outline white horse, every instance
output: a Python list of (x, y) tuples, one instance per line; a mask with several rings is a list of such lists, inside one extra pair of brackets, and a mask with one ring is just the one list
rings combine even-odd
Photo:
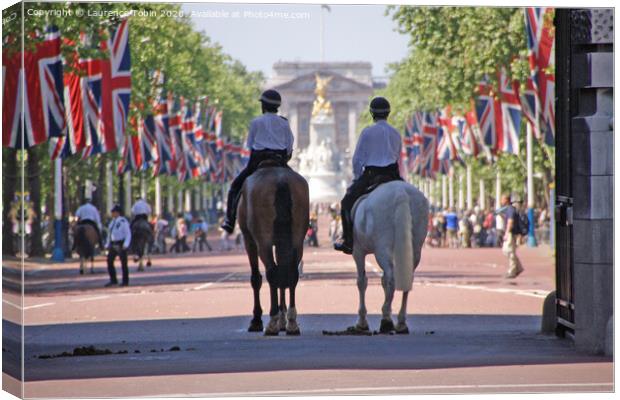
[[(421, 249), (427, 233), (429, 206), (427, 199), (417, 188), (403, 181), (394, 181), (382, 184), (368, 195), (359, 199), (353, 208), (354, 236), (353, 257), (357, 267), (357, 283), (359, 294), (359, 318), (355, 329), (364, 331), (369, 330), (366, 318), (365, 291), (367, 287), (367, 279), (365, 271), (365, 256), (374, 253), (376, 261), (383, 271), (382, 284), (385, 294), (385, 301), (383, 305), (380, 332), (387, 333), (394, 330), (398, 333), (410, 333), (406, 324), (406, 311), (408, 294), (412, 287), (414, 271), (419, 264), (421, 257)], [(395, 328), (391, 316), (391, 306), (395, 289), (403, 292), (401, 307), (398, 316), (398, 322)]]

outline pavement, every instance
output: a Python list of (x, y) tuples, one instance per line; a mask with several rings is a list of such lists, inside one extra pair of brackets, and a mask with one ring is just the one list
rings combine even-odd
[[(247, 259), (241, 250), (155, 256), (152, 267), (141, 273), (132, 264), (129, 287), (103, 288), (108, 279), (103, 257), (97, 258), (94, 274), (77, 275), (77, 263), (28, 262), (24, 269), (25, 280), (23, 304), (18, 292), (21, 271), (17, 262), (3, 261), (3, 389), (26, 397), (67, 398), (83, 397), (184, 396), (210, 397), (243, 396), (400, 394), (613, 392), (614, 388), (613, 358), (576, 352), (572, 340), (540, 334), (542, 303), (547, 294), (554, 289), (554, 261), (549, 247), (519, 248), (518, 253), (526, 269), (516, 280), (503, 279), (507, 264), (499, 249), (450, 249), (424, 248), (408, 303), (410, 335), (325, 336), (323, 330), (339, 331), (355, 323), (358, 298), (352, 257), (331, 251), (323, 230), (320, 240), (322, 248), (305, 248), (303, 275), (296, 292), (301, 336), (268, 337), (246, 331), (251, 316), (252, 300)], [(371, 329), (378, 329), (383, 295), (378, 266), (372, 256), (367, 259), (368, 284), (367, 301)], [(24, 326), (25, 386), (20, 386), (21, 321)], [(268, 291), (266, 281), (261, 292), (262, 309), (268, 310)], [(392, 309), (399, 308), (400, 296), (396, 294)]]

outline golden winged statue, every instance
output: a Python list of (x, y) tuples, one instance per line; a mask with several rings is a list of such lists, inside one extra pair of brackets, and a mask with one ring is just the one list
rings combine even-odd
[(333, 111), (332, 110), (331, 102), (326, 100), (326, 90), (329, 83), (334, 77), (321, 78), (318, 73), (315, 74), (316, 82), (316, 86), (315, 90), (316, 98), (313, 104), (312, 117), (316, 116), (323, 111), (326, 115), (331, 115)]

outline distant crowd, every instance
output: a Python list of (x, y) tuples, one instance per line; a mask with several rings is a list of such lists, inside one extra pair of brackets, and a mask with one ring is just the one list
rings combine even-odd
[[(484, 210), (477, 206), (472, 210), (458, 210), (453, 207), (447, 209), (432, 207), (429, 217), (426, 245), (433, 247), (463, 248), (502, 247), (506, 224), (505, 216), (501, 209), (495, 210), (488, 208)], [(534, 229), (537, 242), (549, 243), (549, 215), (546, 208), (541, 209), (535, 209), (534, 218), (535, 225)], [(522, 203), (518, 203), (520, 242), (526, 242), (529, 223), (527, 216), (527, 209)]]

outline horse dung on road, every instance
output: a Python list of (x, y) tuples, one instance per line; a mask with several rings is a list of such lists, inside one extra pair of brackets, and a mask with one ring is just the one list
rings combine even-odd
[[(379, 267), (383, 270), (382, 283), (385, 294), (385, 300), (382, 308), (381, 333), (395, 332), (405, 334), (409, 332), (406, 322), (406, 311), (408, 294), (412, 287), (414, 271), (420, 263), (422, 246), (426, 237), (429, 209), (428, 201), (418, 189), (404, 181), (394, 181), (382, 184), (368, 195), (359, 199), (353, 208), (354, 234), (353, 256), (357, 269), (357, 283), (359, 294), (359, 319), (354, 329), (361, 331), (369, 331), (365, 301), (365, 292), (367, 285), (367, 278), (365, 272), (365, 259), (368, 254), (374, 254)], [(403, 291), (401, 307), (398, 316), (398, 324), (394, 327), (391, 315), (391, 306), (395, 290)]]
[[(260, 303), (260, 291), (262, 280), (258, 262), (259, 257), (265, 267), (270, 290), (270, 321), (264, 331), (264, 335), (278, 335), (279, 331), (286, 331), (287, 335), (300, 335), (295, 304), (295, 290), (299, 277), (299, 268), (303, 255), (303, 244), (309, 221), (309, 190), (306, 180), (290, 168), (277, 166), (261, 168), (249, 177), (244, 184), (238, 208), (239, 222), (251, 268), (251, 284), (254, 296), (253, 318), (248, 331), (263, 331), (262, 310)], [(285, 289), (289, 289), (289, 307), (287, 312), (285, 294)]]

